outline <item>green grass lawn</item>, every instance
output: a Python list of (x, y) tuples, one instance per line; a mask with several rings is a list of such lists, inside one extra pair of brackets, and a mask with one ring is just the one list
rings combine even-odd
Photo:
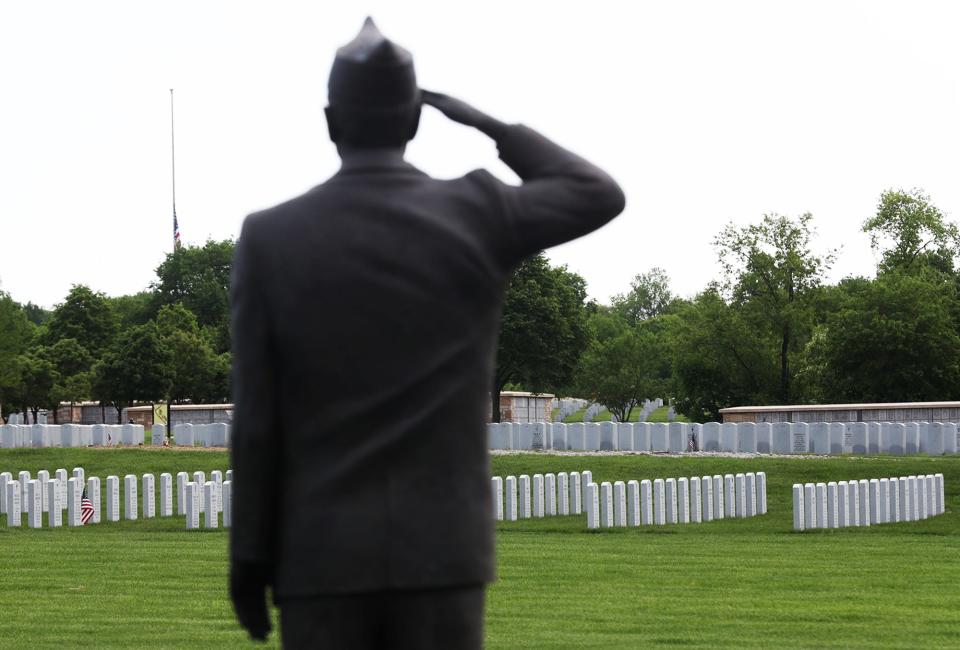
[[(706, 524), (586, 531), (584, 517), (547, 518), (498, 524), (498, 580), (488, 591), (487, 648), (634, 648), (654, 645), (708, 647), (956, 647), (960, 641), (960, 457), (772, 458), (739, 459), (648, 456), (559, 456), (531, 453), (493, 457), (493, 473), (501, 476), (591, 469), (596, 481), (688, 476), (762, 470), (768, 472), (768, 515), (745, 520), (725, 520)], [(182, 518), (104, 524), (80, 529), (8, 529), (0, 519), (0, 648), (72, 647), (82, 643), (95, 647), (238, 647), (245, 639), (234, 623), (225, 591), (227, 537), (225, 531), (184, 531)], [(921, 522), (799, 533), (791, 531), (791, 484), (797, 482), (871, 478), (942, 472), (946, 477), (947, 514)], [(0, 472), (83, 466), (91, 476), (227, 469), (225, 452), (153, 450), (45, 450), (0, 450)]]

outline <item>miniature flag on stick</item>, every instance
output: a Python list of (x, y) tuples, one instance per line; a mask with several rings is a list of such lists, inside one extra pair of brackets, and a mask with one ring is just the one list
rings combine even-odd
[(95, 508), (88, 496), (86, 488), (83, 489), (81, 500), (81, 521), (82, 525), (86, 525), (93, 516)]

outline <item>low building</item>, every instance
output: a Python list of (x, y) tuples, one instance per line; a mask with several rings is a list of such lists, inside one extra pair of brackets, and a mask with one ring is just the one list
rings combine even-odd
[(518, 391), (501, 391), (500, 396), (500, 421), (524, 423), (529, 422), (550, 422), (553, 408), (554, 395), (550, 394), (523, 392)]
[(720, 409), (723, 422), (809, 422), (960, 422), (960, 401), (941, 402), (868, 403), (860, 404), (794, 405), (760, 406), (745, 406)]
[[(170, 418), (173, 425), (188, 423), (192, 424), (233, 423), (233, 404), (172, 404)], [(153, 405), (141, 405), (123, 409), (123, 423), (130, 422), (148, 427), (153, 426)]]

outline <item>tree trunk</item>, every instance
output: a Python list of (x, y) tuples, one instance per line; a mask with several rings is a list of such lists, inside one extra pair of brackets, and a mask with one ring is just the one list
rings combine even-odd
[(783, 404), (789, 404), (790, 395), (789, 394), (789, 377), (788, 354), (790, 335), (790, 330), (789, 325), (784, 327), (782, 337), (780, 355), (781, 372), (780, 383), (780, 387), (781, 399)]
[(33, 414), (33, 422), (34, 424), (38, 423), (38, 413), (40, 409), (39, 407), (35, 407), (31, 410)]
[(499, 382), (495, 381), (491, 395), (491, 422), (496, 423), (500, 423), (500, 393), (502, 386)]

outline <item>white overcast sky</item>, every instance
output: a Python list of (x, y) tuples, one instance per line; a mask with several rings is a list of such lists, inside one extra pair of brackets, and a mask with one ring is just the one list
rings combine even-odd
[[(830, 279), (873, 272), (876, 260), (860, 227), (884, 189), (922, 187), (952, 220), (960, 215), (960, 14), (951, 2), (497, 2), (171, 2), (2, 0), (0, 9), (0, 288), (19, 300), (54, 306), (76, 282), (114, 296), (144, 290), (171, 245), (169, 89), (176, 88), (177, 209), (183, 240), (190, 244), (237, 236), (244, 215), (291, 197), (326, 179), (339, 165), (322, 117), (327, 75), (336, 47), (350, 40), (370, 13), (385, 34), (413, 52), (421, 86), (460, 96), (503, 120), (524, 122), (607, 169), (624, 187), (629, 205), (621, 217), (592, 235), (549, 251), (549, 257), (586, 277), (590, 295), (602, 301), (627, 289), (631, 277), (656, 265), (668, 271), (677, 294), (692, 295), (718, 274), (712, 239), (726, 222), (755, 223), (766, 213), (813, 213), (820, 248), (843, 246)], [(409, 148), (409, 160), (434, 176), (453, 177), (482, 166), (511, 181), (486, 138), (425, 109), (419, 136)]]

